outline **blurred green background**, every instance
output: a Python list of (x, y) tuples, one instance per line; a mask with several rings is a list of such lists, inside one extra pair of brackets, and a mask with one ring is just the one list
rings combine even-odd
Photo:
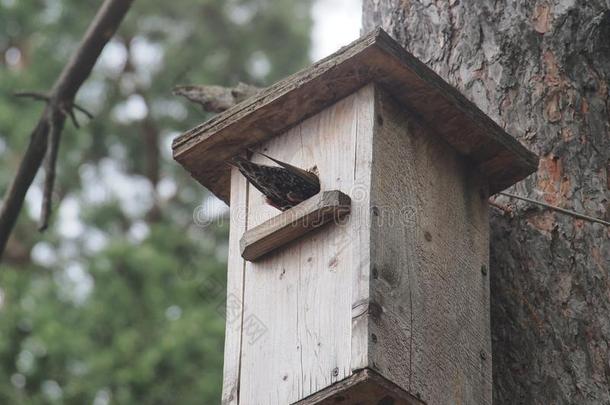
[[(40, 209), (42, 173), (30, 192), (0, 269), (0, 404), (215, 404), (220, 402), (224, 329), (223, 315), (227, 234), (226, 208), (214, 200), (171, 159), (171, 140), (179, 133), (209, 118), (197, 107), (170, 94), (176, 84), (211, 84), (234, 85), (239, 81), (265, 86), (309, 64), (312, 3), (306, 0), (136, 0), (118, 34), (106, 48), (91, 77), (78, 94), (76, 101), (96, 115), (92, 122), (80, 115), (82, 127), (79, 131), (68, 123), (62, 137), (52, 225), (44, 236), (35, 231)], [(0, 0), (0, 197), (4, 195), (43, 107), (39, 102), (12, 98), (11, 93), (18, 90), (45, 91), (51, 86), (102, 1), (98, 0)], [(204, 226), (193, 219), (194, 208), (203, 204), (197, 220), (212, 223)]]

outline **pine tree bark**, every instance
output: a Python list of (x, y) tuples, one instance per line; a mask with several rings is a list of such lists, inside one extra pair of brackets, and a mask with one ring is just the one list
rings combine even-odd
[[(610, 0), (548, 0), (504, 2), (492, 0), (463, 1), (401, 0), (363, 0), (363, 31), (381, 26), (415, 55), (461, 91), (508, 131), (541, 157), (539, 171), (514, 187), (513, 192), (606, 220), (610, 219)], [(503, 204), (514, 204), (512, 217), (493, 212), (491, 218), (491, 298), (494, 387), (494, 404), (610, 404), (610, 228), (502, 197), (496, 200)]]

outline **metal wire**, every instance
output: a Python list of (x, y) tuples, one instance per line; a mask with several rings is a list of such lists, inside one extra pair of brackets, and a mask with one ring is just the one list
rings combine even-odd
[(508, 197), (525, 201), (534, 204), (539, 205), (552, 210), (568, 215), (588, 221), (602, 224), (606, 226), (610, 226), (610, 222), (594, 217), (593, 217), (580, 213), (570, 210), (551, 205), (543, 202), (538, 201), (533, 199), (504, 192), (497, 193)]

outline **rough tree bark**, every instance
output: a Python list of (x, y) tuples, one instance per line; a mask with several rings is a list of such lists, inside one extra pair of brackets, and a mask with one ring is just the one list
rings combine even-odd
[[(415, 55), (461, 91), (501, 125), (541, 157), (539, 172), (517, 185), (512, 192), (607, 220), (610, 216), (610, 104), (608, 94), (610, 75), (610, 0), (526, 0), (507, 2), (492, 0), (463, 1), (401, 0), (364, 0), (364, 32), (380, 25)], [(494, 396), (494, 404), (610, 404), (610, 228), (502, 197), (502, 204), (514, 203), (514, 216), (508, 217), (496, 212), (492, 214), (491, 269)]]

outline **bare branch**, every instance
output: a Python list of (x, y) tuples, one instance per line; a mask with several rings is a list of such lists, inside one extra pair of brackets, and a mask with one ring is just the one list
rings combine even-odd
[[(5, 196), (0, 214), (0, 259), (5, 248), (8, 238), (15, 224), (26, 194), (41, 164), (46, 153), (50, 127), (48, 117), (57, 108), (62, 105), (73, 106), (76, 93), (90, 74), (103, 48), (115, 32), (134, 0), (105, 0), (91, 23), (80, 44), (64, 68), (53, 86), (48, 98), (48, 103), (41, 117), (31, 135), (29, 143), (14, 179)], [(61, 131), (65, 120), (65, 114), (58, 114), (53, 124)], [(31, 92), (23, 97), (41, 98), (40, 93), (36, 96)]]
[(50, 112), (48, 120), (49, 130), (49, 143), (47, 148), (47, 152), (45, 170), (45, 180), (43, 192), (43, 199), (41, 217), (38, 230), (42, 232), (47, 229), (52, 209), (52, 198), (55, 178), (57, 158), (61, 133), (63, 125), (65, 121), (65, 113), (55, 110)]
[(75, 116), (73, 108), (67, 107), (63, 105), (59, 107), (59, 109), (64, 115), (69, 116), (73, 124), (77, 129), (80, 128), (79, 122), (78, 121)]
[(87, 110), (83, 107), (75, 103), (73, 103), (71, 107), (73, 108), (71, 109), (75, 109), (81, 112), (86, 115), (88, 119), (93, 119), (94, 117), (92, 113)]
[(50, 97), (47, 95), (42, 93), (36, 92), (16, 92), (12, 94), (16, 97), (25, 98), (31, 98), (36, 100), (48, 102), (50, 101)]
[[(73, 102), (69, 107), (62, 106), (61, 108), (64, 113), (71, 118), (73, 123), (76, 128), (80, 128), (80, 126), (74, 112), (75, 109), (81, 112), (86, 115), (89, 119), (93, 119), (93, 114), (87, 110), (83, 107)], [(16, 97), (27, 98), (31, 98), (40, 101), (44, 101), (47, 103), (51, 102), (50, 96), (46, 94), (38, 92), (16, 92), (12, 94)]]
[(197, 85), (177, 86), (173, 88), (172, 94), (182, 96), (195, 103), (201, 105), (204, 111), (216, 113), (222, 112), (259, 92), (261, 88), (239, 82), (237, 86), (233, 87), (227, 87), (212, 85)]

